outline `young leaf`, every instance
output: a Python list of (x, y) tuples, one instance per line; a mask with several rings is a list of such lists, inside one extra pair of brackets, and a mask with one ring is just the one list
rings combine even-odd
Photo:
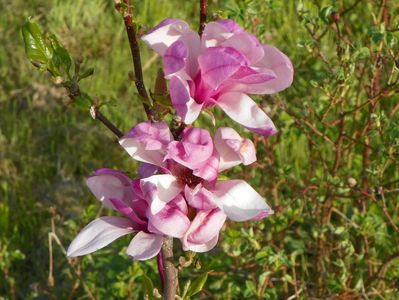
[(42, 69), (46, 69), (52, 57), (52, 49), (48, 46), (42, 33), (39, 27), (36, 23), (30, 21), (28, 18), (22, 26), (22, 33), (24, 41), (25, 47), (25, 51), (27, 56), (34, 65)]
[(53, 55), (51, 60), (51, 64), (55, 66), (58, 70), (65, 70), (69, 78), (69, 71), (72, 64), (72, 61), (70, 56), (68, 52), (60, 43), (57, 38), (54, 34), (52, 34), (48, 36), (48, 40), (50, 41), (52, 49), (53, 49)]
[(200, 292), (205, 284), (207, 280), (208, 276), (208, 274), (207, 272), (201, 275), (192, 282), (188, 289), (187, 294), (186, 292), (186, 297), (190, 297)]

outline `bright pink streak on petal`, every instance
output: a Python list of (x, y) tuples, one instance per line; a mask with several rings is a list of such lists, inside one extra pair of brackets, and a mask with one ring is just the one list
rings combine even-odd
[(187, 216), (187, 205), (184, 199), (180, 194), (172, 201), (167, 203), (163, 209), (156, 214), (152, 214), (149, 210), (147, 215), (150, 223), (155, 229), (163, 234), (177, 238), (181, 238), (187, 230), (190, 225), (190, 221)]

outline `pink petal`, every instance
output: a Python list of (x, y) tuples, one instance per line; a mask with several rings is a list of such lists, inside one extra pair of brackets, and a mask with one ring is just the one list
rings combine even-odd
[(201, 166), (212, 156), (213, 150), (213, 142), (209, 132), (203, 129), (199, 128), (186, 128), (182, 134), (182, 138), (181, 141), (174, 141), (170, 143), (167, 148), (167, 154), (164, 159), (171, 159), (180, 164), (189, 168), (193, 170)]
[(217, 22), (211, 22), (207, 23), (203, 33), (201, 41), (202, 43), (203, 49), (211, 47), (216, 47), (232, 36), (235, 35), (225, 26)]
[(163, 21), (142, 37), (142, 40), (148, 44), (152, 49), (161, 55), (164, 55), (164, 53), (168, 47), (178, 40), (184, 35), (191, 31), (187, 23), (181, 20), (175, 19), (168, 19)]
[(105, 217), (101, 217), (93, 221), (86, 226), (71, 243), (67, 251), (67, 255), (70, 257), (82, 256), (98, 250), (106, 246), (118, 238), (134, 231), (132, 223), (129, 219), (109, 216)]
[(175, 109), (177, 114), (181, 117), (184, 123), (190, 124), (195, 121), (198, 117), (200, 113), (202, 108), (202, 104), (197, 103), (190, 95), (189, 84), (178, 76), (172, 76), (170, 83), (170, 95), (172, 103)]
[(248, 165), (256, 161), (256, 150), (254, 145), (251, 140), (242, 138), (234, 129), (226, 127), (218, 129), (215, 135), (214, 142), (218, 153), (220, 158), (219, 163), (219, 172), (243, 163), (244, 165)]
[(132, 181), (125, 173), (115, 170), (103, 168), (98, 170), (91, 176), (86, 179), (86, 183), (91, 191), (96, 197), (99, 201), (103, 203), (105, 207), (111, 208), (115, 208), (110, 201), (111, 198), (115, 198), (125, 202), (129, 204), (133, 197), (134, 197), (132, 187)]
[(235, 49), (244, 55), (248, 60), (252, 64), (258, 62), (264, 55), (264, 51), (262, 46), (256, 38), (252, 35), (245, 32), (241, 32), (235, 34), (219, 45), (226, 47), (230, 47)]
[(183, 69), (185, 66), (188, 55), (188, 50), (186, 46), (183, 41), (179, 40), (174, 43), (168, 48), (166, 50), (163, 57), (164, 68), (164, 72), (165, 76), (175, 73)]
[(162, 210), (168, 202), (172, 201), (182, 190), (182, 186), (176, 179), (174, 176), (167, 174), (160, 175), (155, 175), (140, 180), (140, 185), (145, 197), (150, 205), (152, 215), (155, 214)]
[(221, 25), (229, 31), (229, 32), (234, 33), (240, 33), (244, 32), (244, 30), (239, 24), (234, 21), (230, 19), (223, 19), (225, 20), (220, 20), (216, 21), (217, 23)]
[(155, 257), (160, 251), (162, 246), (163, 240), (162, 235), (151, 234), (141, 231), (137, 233), (130, 243), (127, 250), (127, 254), (134, 260), (146, 260)]
[(248, 95), (242, 93), (236, 92), (229, 92), (223, 94), (217, 99), (216, 104), (231, 118), (251, 131), (257, 133), (261, 135), (268, 136), (275, 134), (277, 131), (272, 121), (257, 105)]
[(216, 208), (209, 211), (199, 211), (192, 222), (189, 229), (186, 233), (183, 238), (183, 249), (192, 249), (192, 246), (205, 244), (209, 242), (215, 238), (215, 236), (218, 236), (220, 230), (225, 222), (226, 216), (220, 209)]
[(138, 172), (139, 178), (144, 178), (149, 177), (156, 174), (159, 168), (158, 167), (158, 166), (142, 162), (144, 163), (140, 163)]
[(219, 169), (219, 158), (215, 150), (213, 154), (205, 163), (204, 163), (200, 166), (194, 169), (193, 171), (193, 175), (194, 175), (208, 181), (213, 181), (217, 178)]
[(194, 77), (198, 70), (197, 58), (201, 50), (200, 38), (198, 34), (190, 29), (188, 25), (184, 21), (175, 19), (167, 19), (154, 28), (146, 35), (142, 37), (142, 40), (148, 44), (155, 51), (162, 56), (164, 56), (170, 46), (178, 41), (183, 41), (188, 50), (185, 63), (185, 70), (189, 76)]
[(187, 230), (190, 225), (190, 221), (187, 215), (188, 210), (187, 205), (184, 198), (180, 194), (172, 201), (168, 202), (162, 210), (156, 214), (152, 214), (149, 210), (147, 215), (150, 223), (157, 231), (163, 234), (177, 238), (181, 238)]
[(110, 199), (111, 203), (112, 203), (116, 210), (125, 216), (132, 221), (133, 224), (135, 224), (134, 228), (138, 228), (142, 230), (147, 228), (147, 222), (145, 219), (141, 219), (139, 215), (136, 213), (134, 209), (118, 199)]
[(229, 47), (213, 47), (207, 49), (199, 56), (198, 61), (201, 72), (201, 78), (211, 89), (216, 90), (224, 81), (228, 79), (239, 70), (241, 66), (245, 66), (247, 63), (246, 59), (241, 53), (234, 49)]
[(273, 213), (272, 209), (267, 205), (263, 197), (260, 196), (249, 184), (242, 180), (228, 180), (224, 181), (221, 181), (217, 183), (212, 191), (213, 192), (215, 201), (220, 209), (228, 216), (228, 218), (234, 221), (244, 221), (256, 218), (261, 214), (267, 214), (269, 215)]
[(166, 146), (173, 138), (168, 126), (165, 122), (154, 122), (146, 121), (138, 124), (134, 127), (119, 141), (123, 148), (135, 159), (139, 161), (145, 162), (159, 166), (163, 166), (163, 162)]
[(193, 189), (186, 185), (184, 190), (186, 199), (188, 204), (192, 207), (198, 209), (196, 210), (201, 210), (205, 211), (210, 210), (216, 207), (216, 205), (213, 198), (213, 194), (200, 184), (199, 184)]
[(262, 59), (255, 65), (255, 67), (271, 69), (276, 75), (276, 78), (265, 83), (250, 87), (252, 90), (247, 93), (270, 94), (278, 92), (284, 90), (292, 84), (293, 80), (294, 71), (293, 66), (290, 60), (286, 55), (276, 48), (272, 46), (268, 45), (263, 45), (264, 55)]
[(211, 250), (216, 246), (218, 241), (219, 235), (217, 235), (207, 242), (202, 244), (198, 244), (188, 243), (183, 244), (183, 250), (186, 251), (191, 251), (200, 253), (207, 252)]

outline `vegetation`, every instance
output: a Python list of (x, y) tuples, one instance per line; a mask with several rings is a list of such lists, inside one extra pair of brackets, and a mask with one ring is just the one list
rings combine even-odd
[[(176, 262), (181, 269), (180, 286), (181, 291), (189, 281), (198, 283), (208, 278), (203, 290), (192, 298), (203, 299), (399, 299), (399, 112), (399, 3), (387, 0), (284, 1), (270, 0), (216, 0), (210, 2), (210, 18), (226, 17), (234, 19), (265, 42), (277, 46), (292, 59), (296, 73), (293, 87), (277, 95), (257, 98), (280, 130), (276, 136), (266, 139), (255, 136), (259, 160), (254, 167), (236, 167), (229, 175), (246, 179), (266, 198), (277, 214), (260, 222), (226, 224), (216, 249), (206, 254), (177, 253)], [(29, 15), (47, 31), (55, 33), (74, 59), (80, 59), (84, 68), (94, 68), (94, 76), (81, 81), (81, 88), (102, 105), (102, 112), (124, 131), (145, 118), (134, 84), (127, 77), (132, 68), (128, 43), (122, 19), (115, 10), (113, 1), (101, 0), (41, 0), (27, 1), (17, 0), (1, 4), (0, 33), (0, 267), (0, 299), (129, 299), (154, 298), (153, 287), (160, 288), (155, 260), (134, 263), (124, 254), (129, 238), (123, 239), (101, 251), (78, 260), (68, 260), (64, 250), (79, 230), (103, 210), (84, 184), (84, 178), (97, 168), (108, 167), (125, 171), (134, 177), (136, 165), (121, 149), (116, 140), (101, 124), (93, 121), (88, 113), (71, 105), (63, 88), (43, 73), (37, 72), (26, 58), (20, 28)], [(185, 19), (196, 29), (198, 25), (198, 1), (148, 0), (133, 1), (136, 21), (146, 30), (168, 17)], [(143, 65), (147, 87), (152, 87), (161, 61), (142, 44)], [(215, 109), (217, 127), (225, 124), (234, 125)], [(203, 115), (199, 121), (214, 131), (208, 117)]]

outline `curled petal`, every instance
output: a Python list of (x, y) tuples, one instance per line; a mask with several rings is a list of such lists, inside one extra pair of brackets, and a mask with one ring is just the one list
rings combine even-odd
[(183, 245), (184, 249), (192, 249), (192, 246), (205, 244), (211, 241), (214, 237), (218, 235), (226, 219), (226, 216), (220, 209), (216, 208), (208, 211), (198, 211), (189, 228), (183, 238)]
[(138, 124), (134, 127), (119, 141), (123, 148), (135, 159), (139, 161), (145, 162), (159, 166), (163, 166), (163, 160), (166, 148), (166, 146), (173, 138), (168, 126), (165, 122), (154, 122), (147, 121)]
[(175, 177), (166, 173), (161, 175), (156, 175), (142, 179), (140, 181), (140, 185), (143, 192), (145, 198), (149, 203), (152, 214), (155, 214), (162, 210), (168, 202), (172, 201), (182, 190), (182, 186), (177, 181)]
[(185, 188), (184, 193), (185, 191), (185, 197), (187, 201), (190, 206), (199, 210), (205, 211), (210, 210), (216, 207), (216, 205), (213, 198), (213, 193), (209, 191), (204, 187), (200, 184), (199, 184), (193, 189), (186, 185)]
[(230, 92), (222, 94), (217, 100), (216, 104), (231, 118), (238, 123), (242, 125), (251, 131), (259, 134), (265, 136), (269, 136), (275, 134), (277, 131), (273, 123), (270, 118), (266, 115), (248, 95), (242, 93), (236, 92)]
[(107, 217), (101, 217), (93, 221), (86, 226), (71, 243), (67, 251), (67, 255), (70, 257), (82, 256), (96, 251), (106, 246), (118, 238), (134, 231), (133, 224), (129, 219), (109, 216)]
[(146, 260), (154, 257), (160, 252), (162, 245), (163, 239), (162, 235), (151, 234), (140, 231), (135, 236), (130, 243), (127, 250), (127, 254), (134, 260)]
[(150, 223), (152, 227), (156, 229), (156, 231), (166, 235), (178, 238), (181, 238), (187, 230), (190, 225), (190, 221), (187, 216), (188, 209), (186, 203), (184, 199), (180, 194), (172, 201), (168, 202), (162, 210), (156, 214), (152, 214), (149, 210), (147, 214)]
[(266, 203), (263, 197), (260, 196), (249, 184), (242, 180), (227, 180), (225, 181), (221, 181), (217, 183), (212, 191), (213, 192), (215, 201), (218, 206), (228, 217), (230, 219), (234, 221), (244, 221), (268, 215), (273, 214), (272, 210)]
[(226, 127), (218, 129), (215, 135), (214, 142), (218, 153), (220, 158), (219, 165), (219, 171), (222, 171), (242, 163), (245, 165), (248, 165), (256, 161), (256, 150), (254, 145), (251, 140), (242, 138), (234, 129)]
[(202, 244), (196, 244), (187, 242), (183, 244), (183, 250), (186, 251), (191, 251), (200, 253), (207, 252), (213, 249), (217, 244), (219, 236), (219, 234), (217, 234), (217, 235), (207, 242)]
[(183, 131), (181, 141), (174, 141), (169, 144), (167, 150), (167, 154), (164, 159), (171, 159), (177, 162), (182, 165), (187, 167), (193, 170), (204, 164), (211, 156), (213, 152), (213, 142), (209, 132), (203, 129), (199, 128), (188, 128)]
[(91, 176), (86, 179), (86, 183), (89, 188), (99, 201), (103, 203), (105, 207), (111, 208), (115, 208), (110, 201), (111, 198), (118, 199), (128, 204), (133, 199), (134, 195), (132, 187), (132, 181), (125, 173), (115, 170), (103, 168), (98, 170)]
[(200, 113), (202, 108), (202, 104), (197, 103), (190, 95), (190, 91), (188, 83), (184, 80), (177, 76), (173, 76), (170, 81), (170, 95), (172, 103), (175, 109), (177, 114), (181, 117), (184, 123), (189, 124), (195, 121), (198, 117)]
[(219, 159), (216, 153), (216, 151), (214, 151), (211, 157), (204, 163), (200, 166), (193, 170), (193, 175), (194, 175), (208, 181), (213, 181), (217, 178), (218, 174), (219, 166)]

